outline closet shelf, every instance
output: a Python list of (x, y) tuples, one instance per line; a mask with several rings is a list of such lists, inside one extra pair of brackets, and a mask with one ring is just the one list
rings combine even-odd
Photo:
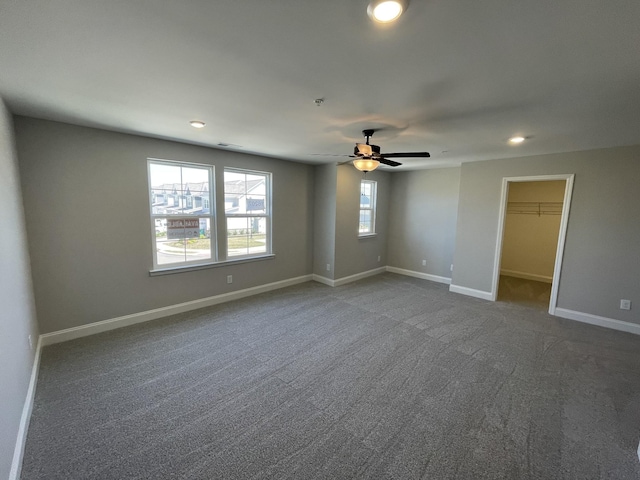
[(507, 213), (510, 214), (541, 215), (562, 215), (563, 202), (508, 202), (507, 209)]

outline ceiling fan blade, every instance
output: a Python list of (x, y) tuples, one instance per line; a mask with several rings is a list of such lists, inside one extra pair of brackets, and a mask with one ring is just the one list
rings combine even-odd
[(405, 158), (414, 157), (416, 158), (421, 157), (425, 158), (430, 156), (431, 155), (427, 152), (406, 152), (402, 153), (382, 153), (381, 156), (389, 158)]
[(379, 160), (381, 164), (387, 165), (392, 167), (396, 167), (402, 165), (401, 163), (391, 160), (389, 160), (383, 157), (382, 157), (377, 160)]
[(352, 155), (340, 154), (333, 154), (325, 153), (327, 154), (321, 153), (311, 153), (306, 155), (313, 156), (332, 157), (352, 157)]

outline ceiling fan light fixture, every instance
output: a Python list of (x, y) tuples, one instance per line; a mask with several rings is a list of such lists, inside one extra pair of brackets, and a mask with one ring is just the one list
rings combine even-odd
[(389, 23), (398, 19), (406, 9), (407, 5), (407, 0), (372, 0), (369, 4), (367, 10), (368, 15), (375, 21), (381, 23)]
[(362, 158), (364, 159), (357, 159), (353, 161), (353, 165), (356, 169), (365, 173), (375, 170), (380, 165), (379, 161), (372, 159), (368, 159)]

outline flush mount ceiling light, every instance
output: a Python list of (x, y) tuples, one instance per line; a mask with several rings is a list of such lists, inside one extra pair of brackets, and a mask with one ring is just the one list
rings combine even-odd
[(387, 23), (392, 22), (399, 18), (406, 9), (408, 4), (408, 0), (372, 0), (369, 4), (367, 10), (368, 15), (375, 21), (381, 23)]
[(519, 136), (514, 136), (509, 139), (509, 143), (515, 145), (519, 144), (525, 141), (525, 137)]
[(360, 171), (366, 173), (375, 170), (380, 164), (379, 160), (371, 159), (357, 159), (353, 161), (353, 166)]
[(206, 125), (205, 122), (200, 121), (196, 120), (192, 120), (194, 121), (190, 121), (190, 125), (195, 128), (201, 129), (202, 128)]

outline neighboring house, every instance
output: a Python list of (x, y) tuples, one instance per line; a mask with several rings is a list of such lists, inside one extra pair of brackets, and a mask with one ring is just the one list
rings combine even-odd
[(152, 187), (152, 201), (153, 213), (158, 214), (206, 214), (210, 212), (208, 183), (204, 182), (198, 183), (186, 183), (184, 192), (180, 184), (172, 183)]
[(264, 178), (259, 179), (243, 181), (236, 180), (232, 181), (226, 181), (224, 185), (225, 197), (225, 213), (234, 213), (256, 211), (264, 211), (264, 200), (266, 193)]
[[(266, 187), (264, 178), (244, 181), (237, 180), (229, 181), (225, 181), (224, 187), (225, 197), (225, 214), (245, 213), (250, 215), (254, 212), (259, 213), (265, 212)], [(228, 218), (227, 229), (229, 234), (240, 233), (236, 230), (246, 229), (246, 218)], [(258, 223), (258, 219), (255, 219), (252, 227), (252, 233), (257, 233), (259, 228)]]
[[(178, 183), (168, 183), (151, 187), (151, 202), (154, 214), (184, 215), (199, 214), (206, 214), (210, 213), (208, 182), (187, 182), (183, 187)], [(225, 213), (230, 214), (240, 213), (265, 212), (266, 187), (264, 178), (254, 180), (242, 181), (226, 181), (224, 185), (225, 197)], [(228, 233), (232, 234), (237, 230), (247, 228), (245, 218), (229, 218), (228, 225)], [(166, 232), (166, 222), (162, 221), (156, 229), (157, 234)], [(254, 228), (257, 233), (257, 219)]]

